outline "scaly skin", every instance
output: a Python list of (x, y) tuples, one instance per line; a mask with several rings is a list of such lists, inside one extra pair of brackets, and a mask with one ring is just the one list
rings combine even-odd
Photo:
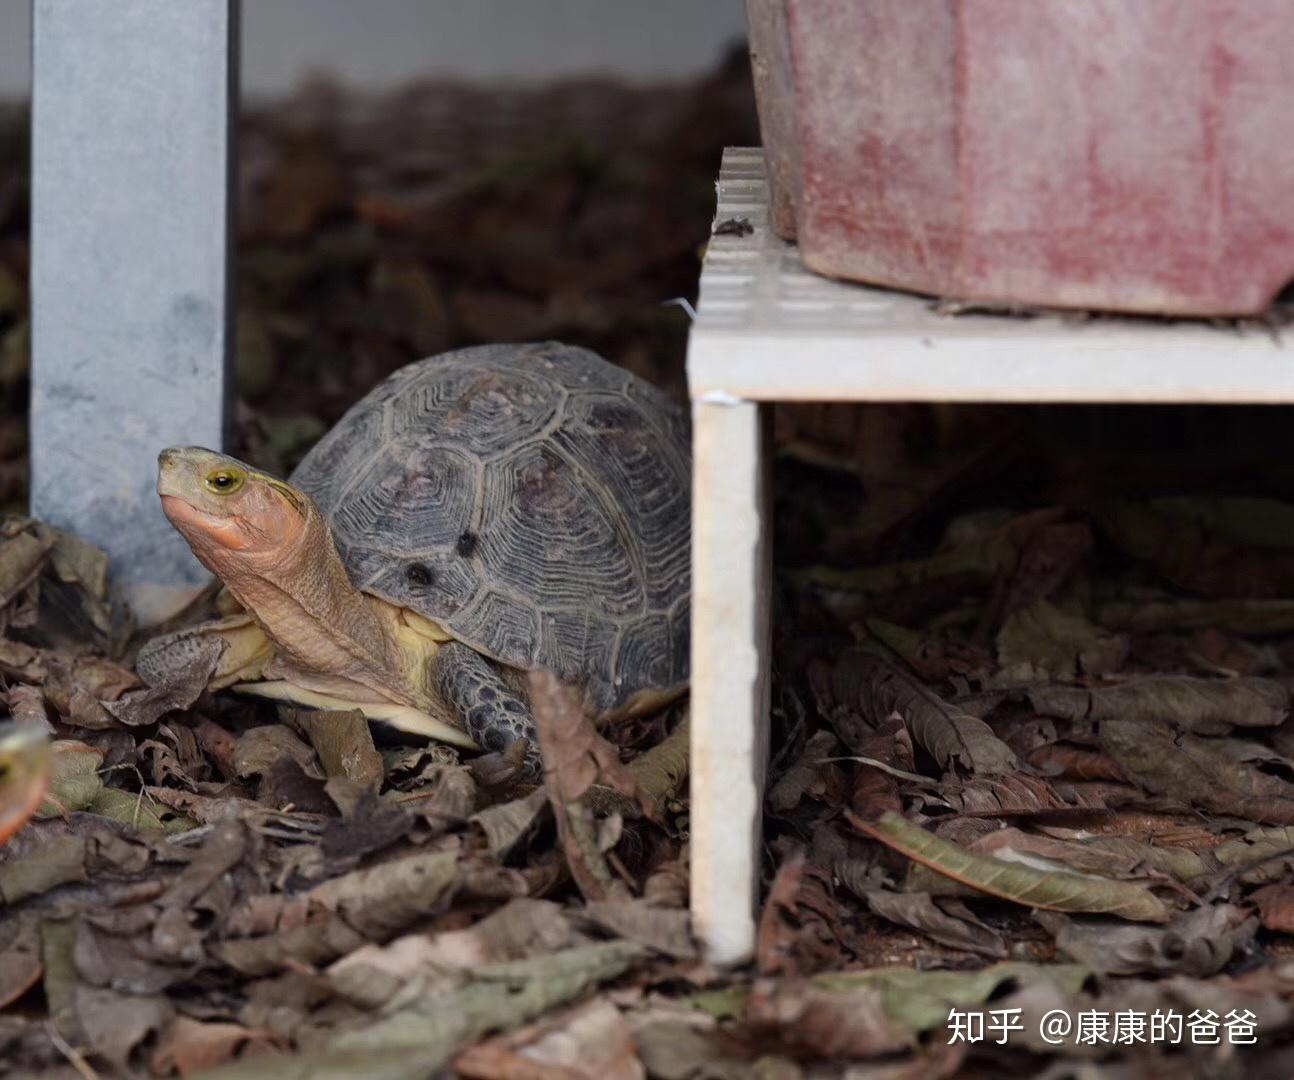
[(321, 707), (359, 707), (369, 715), (411, 731), (472, 746), (432, 683), (430, 660), (448, 635), (430, 622), (356, 589), (346, 574), (325, 519), (308, 495), (233, 458), (201, 448), (171, 448), (159, 454), (158, 491), (165, 514), (209, 571), (216, 575), (269, 639), (268, 647), (258, 647), (254, 625), (234, 615), (154, 642), (140, 660), (165, 668), (168, 653), (179, 656), (194, 637), (216, 633), (230, 643), (212, 684), (222, 686), (244, 679), (270, 679), (244, 687), (247, 691)]

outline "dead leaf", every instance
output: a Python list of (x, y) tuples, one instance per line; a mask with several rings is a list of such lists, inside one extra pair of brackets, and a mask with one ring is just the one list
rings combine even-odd
[(937, 837), (896, 814), (887, 813), (875, 822), (864, 822), (846, 810), (847, 817), (857, 829), (935, 871), (982, 892), (1031, 907), (1063, 911), (1107, 913), (1138, 921), (1167, 922), (1170, 910), (1159, 898), (1143, 886), (1060, 871), (1043, 871), (974, 854)]
[(7, 607), (27, 588), (35, 581), (43, 567), (55, 543), (51, 535), (36, 536), (27, 531), (20, 531), (10, 535), (0, 543), (0, 608)]
[(1274, 679), (1242, 678), (1223, 680), (1167, 675), (1140, 678), (1112, 686), (1091, 689), (1055, 686), (1038, 687), (1029, 691), (1030, 705), (1044, 715), (1099, 723), (1108, 720), (1171, 722), (1176, 727), (1199, 734), (1226, 734), (1234, 727), (1276, 727), (1289, 715), (1289, 693)]
[(1002, 936), (978, 920), (963, 905), (958, 915), (953, 915), (938, 905), (928, 893), (895, 893), (876, 890), (865, 894), (863, 898), (874, 913), (894, 923), (914, 929), (935, 941), (953, 948), (975, 953), (994, 959), (1005, 959), (1008, 954), (1007, 945)]
[(118, 1069), (126, 1072), (129, 1057), (138, 1044), (165, 1025), (175, 1013), (166, 997), (119, 993), (113, 990), (81, 985), (75, 989), (75, 1008), (78, 1024), (90, 1046)]
[(628, 895), (626, 884), (611, 873), (599, 835), (599, 821), (586, 797), (594, 783), (599, 781), (632, 799), (637, 798), (637, 785), (619, 760), (616, 750), (598, 733), (583, 710), (578, 690), (562, 684), (551, 671), (537, 670), (527, 675), (536, 731), (544, 763), (544, 780), (572, 877), (587, 900), (600, 900)]
[(202, 1070), (214, 1068), (236, 1058), (256, 1056), (285, 1048), (283, 1040), (272, 1032), (263, 1029), (249, 1028), (236, 1023), (198, 1020), (177, 1015), (163, 1031), (149, 1059), (150, 1067), (155, 1074), (188, 1076)]
[[(1023, 768), (1013, 751), (997, 737), (985, 722), (945, 702), (919, 682), (879, 658), (859, 653), (852, 660), (860, 676), (859, 704), (867, 716), (883, 718), (895, 713), (902, 716), (914, 741), (930, 753), (944, 770), (963, 769), (978, 775), (1017, 772)], [(855, 752), (859, 752), (848, 732), (837, 727), (837, 732)]]
[(807, 980), (786, 979), (778, 981), (763, 979), (754, 984), (746, 1003), (742, 1026), (748, 1037), (763, 1041), (775, 1040), (775, 1045), (799, 1057), (820, 1058), (870, 1058), (906, 1049), (915, 1045), (915, 1035), (909, 1028), (894, 1021), (884, 1006), (880, 990), (864, 985), (841, 991), (829, 991)]
[(240, 777), (270, 776), (276, 763), (286, 757), (293, 761), (312, 779), (323, 780), (326, 776), (318, 761), (315, 752), (286, 725), (277, 724), (252, 727), (239, 737), (233, 748), (232, 761), (236, 775)]
[(0, 902), (12, 906), (29, 897), (39, 895), (64, 884), (87, 881), (86, 857), (86, 841), (82, 836), (71, 835), (53, 838), (43, 843), (39, 849), (18, 857), (12, 857), (0, 864)]
[(998, 661), (1001, 667), (996, 685), (1037, 681), (1041, 679), (1071, 681), (1081, 676), (1099, 676), (1120, 670), (1127, 659), (1129, 648), (1127, 639), (1101, 630), (1084, 618), (1061, 610), (1042, 600), (1014, 611), (1007, 616), (996, 638)]
[(847, 913), (831, 893), (829, 872), (806, 862), (802, 852), (796, 852), (784, 861), (773, 881), (759, 918), (756, 948), (756, 964), (761, 975), (797, 975), (827, 967), (835, 967), (852, 958), (854, 952), (848, 947)]
[[(368, 722), (360, 711), (334, 712), (301, 710), (295, 716), (317, 754), (330, 785), (329, 791), (343, 813), (351, 813), (357, 800), (365, 794), (376, 795), (380, 789), (384, 778), (383, 762), (374, 745)], [(344, 788), (336, 787), (339, 781), (344, 782)]]
[(687, 911), (656, 907), (643, 900), (622, 900), (618, 901), (589, 901), (584, 910), (583, 915), (595, 924), (619, 937), (633, 941), (676, 959), (694, 959), (698, 954), (691, 932), (691, 918)]
[(1177, 732), (1168, 721), (1119, 717), (1103, 720), (1100, 730), (1101, 743), (1128, 778), (1154, 794), (1175, 798), (1185, 805), (1193, 805), (1253, 821), (1277, 824), (1294, 824), (1294, 785), (1242, 761), (1231, 760), (1224, 752), (1223, 741)]
[(765, 799), (769, 809), (776, 813), (785, 813), (794, 809), (805, 795), (815, 791), (821, 793), (823, 789), (819, 774), (823, 766), (823, 759), (838, 756), (840, 743), (831, 731), (817, 731), (806, 742), (798, 757), (769, 788)]
[(1282, 884), (1274, 884), (1262, 887), (1253, 892), (1248, 898), (1250, 902), (1257, 905), (1262, 926), (1267, 929), (1287, 934), (1294, 933), (1294, 885)]
[(41, 954), (40, 924), (33, 917), (8, 917), (0, 923), (0, 1011), (20, 998), (41, 979), (44, 971)]
[(355, 950), (328, 968), (329, 983), (345, 997), (372, 1009), (383, 1005), (415, 976), (439, 977), (448, 971), (470, 971), (487, 965), (536, 957), (584, 943), (584, 939), (576, 934), (561, 906), (550, 901), (516, 898), (466, 929), (442, 931), (434, 935), (416, 934), (401, 937), (383, 946), (369, 945)]
[(1035, 919), (1052, 934), (1060, 951), (1096, 972), (1107, 975), (1156, 974), (1183, 974), (1199, 978), (1217, 974), (1253, 939), (1257, 922), (1232, 905), (1221, 904), (1197, 908), (1160, 927), (1133, 926), (1107, 919), (1072, 919), (1055, 912), (1035, 912)]
[(472, 815), (471, 822), (480, 827), (485, 836), (487, 851), (503, 860), (531, 833), (548, 805), (548, 793), (541, 788), (524, 797), (492, 806)]
[(70, 740), (58, 740), (50, 744), (48, 795), (35, 812), (37, 817), (49, 817), (86, 809), (98, 795), (103, 786), (98, 771), (103, 762), (103, 753), (82, 742)]

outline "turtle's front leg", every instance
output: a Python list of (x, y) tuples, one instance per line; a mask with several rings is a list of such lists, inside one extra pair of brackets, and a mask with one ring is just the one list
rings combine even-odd
[(140, 650), (135, 667), (142, 680), (149, 686), (162, 685), (181, 673), (193, 663), (203, 641), (211, 637), (223, 639), (228, 644), (208, 685), (209, 689), (218, 690), (240, 681), (259, 678), (275, 656), (274, 645), (252, 618), (243, 611), (151, 639)]
[(497, 669), (486, 659), (462, 643), (452, 642), (439, 647), (435, 656), (435, 684), (438, 692), (479, 746), (488, 751), (502, 751), (513, 741), (524, 738), (529, 743), (522, 772), (528, 780), (537, 781), (543, 772), (531, 711), (527, 703), (508, 686)]

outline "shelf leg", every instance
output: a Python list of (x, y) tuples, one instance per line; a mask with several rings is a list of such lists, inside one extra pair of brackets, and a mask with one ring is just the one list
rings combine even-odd
[(154, 490), (157, 452), (174, 443), (222, 447), (229, 404), (233, 124), (236, 97), (238, 0), (115, 0), (87, 3), (33, 0), (31, 502), (33, 515), (90, 539), (108, 551), (113, 587), (145, 624), (167, 617), (210, 579), (163, 516)]
[(712, 962), (725, 965), (744, 963), (754, 954), (761, 843), (761, 809), (768, 743), (771, 558), (767, 407), (750, 402), (693, 402), (693, 569), (692, 578), (691, 895), (695, 930)]

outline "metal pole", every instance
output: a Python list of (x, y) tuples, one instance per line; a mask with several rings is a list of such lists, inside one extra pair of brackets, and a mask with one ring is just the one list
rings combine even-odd
[(109, 552), (116, 589), (145, 623), (171, 614), (205, 582), (205, 573), (161, 514), (153, 488), (157, 451), (171, 444), (223, 445), (230, 397), (232, 181), (239, 0), (33, 0), (31, 489), (33, 515), (93, 540)]

